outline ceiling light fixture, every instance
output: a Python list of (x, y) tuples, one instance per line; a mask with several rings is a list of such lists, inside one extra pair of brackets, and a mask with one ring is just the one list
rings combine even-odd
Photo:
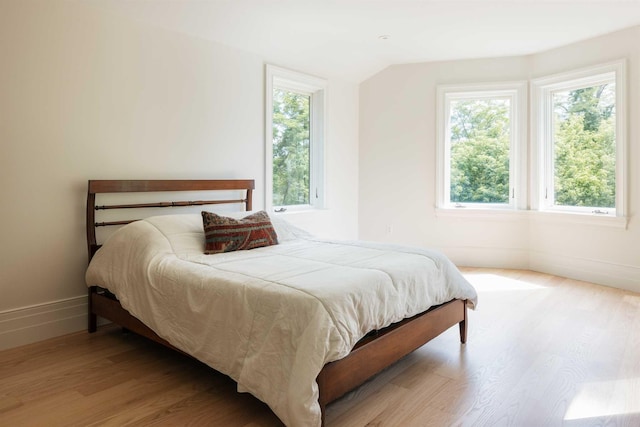
[(383, 34), (385, 35), (380, 35), (378, 38), (378, 39), (383, 40), (387, 40), (391, 38), (391, 36), (387, 34)]

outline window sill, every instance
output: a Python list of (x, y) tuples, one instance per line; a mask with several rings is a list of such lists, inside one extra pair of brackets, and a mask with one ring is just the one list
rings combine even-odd
[(282, 215), (284, 216), (300, 214), (306, 214), (319, 212), (326, 211), (326, 208), (322, 208), (307, 206), (303, 208), (302, 207), (288, 208), (284, 211), (279, 212), (272, 209), (268, 212), (275, 215)]
[(445, 208), (436, 208), (435, 212), (436, 218), (476, 220), (510, 221), (525, 220), (530, 220), (538, 222), (561, 224), (583, 225), (627, 229), (628, 223), (628, 217), (621, 217), (609, 216), (587, 213), (524, 210), (496, 209)]

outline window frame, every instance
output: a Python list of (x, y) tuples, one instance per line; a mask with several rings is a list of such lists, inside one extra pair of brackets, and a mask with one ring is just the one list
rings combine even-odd
[[(325, 162), (326, 140), (326, 116), (327, 80), (283, 68), (268, 64), (265, 67), (265, 207), (268, 212), (292, 212), (325, 208)], [(310, 169), (309, 184), (309, 204), (279, 206), (273, 204), (273, 93), (274, 87), (310, 96), (310, 122), (309, 165)]]
[[(437, 85), (436, 124), (437, 128), (436, 203), (436, 209), (453, 210), (463, 208), (475, 210), (492, 210), (501, 211), (508, 210), (527, 209), (526, 173), (527, 169), (527, 93), (528, 83), (523, 80), (513, 82), (483, 83), (448, 85)], [(511, 111), (509, 161), (509, 203), (455, 203), (450, 201), (450, 110), (451, 100), (489, 98), (509, 98)]]
[[(532, 150), (535, 154), (532, 169), (532, 209), (542, 212), (590, 215), (601, 217), (626, 217), (627, 203), (627, 178), (626, 91), (626, 59), (611, 62), (531, 80), (531, 90), (533, 97), (531, 113), (532, 131)], [(616, 166), (615, 176), (616, 185), (615, 208), (560, 206), (554, 205), (554, 161), (553, 156), (554, 148), (553, 125), (553, 93), (563, 90), (570, 90), (597, 85), (612, 78), (615, 82), (616, 90), (615, 100)], [(552, 196), (548, 195), (551, 190)]]

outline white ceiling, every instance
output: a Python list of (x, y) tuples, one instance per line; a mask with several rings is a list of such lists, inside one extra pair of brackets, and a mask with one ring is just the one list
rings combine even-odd
[[(135, 19), (258, 54), (269, 62), (326, 77), (338, 77), (359, 83), (391, 64), (530, 54), (640, 24), (640, 0), (544, 0), (530, 1), (508, 0), (291, 0), (100, 0), (100, 6)], [(378, 38), (382, 35), (391, 35), (386, 41)]]

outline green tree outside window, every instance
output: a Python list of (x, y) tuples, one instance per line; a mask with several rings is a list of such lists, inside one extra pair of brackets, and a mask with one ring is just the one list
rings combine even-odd
[(273, 206), (285, 206), (309, 204), (310, 172), (310, 96), (286, 90), (275, 88), (273, 92)]
[(555, 204), (562, 206), (577, 206), (611, 208), (615, 208), (615, 179), (616, 161), (615, 128), (615, 84), (610, 83), (569, 91), (557, 92), (553, 94), (554, 132), (554, 186)]
[(510, 103), (508, 99), (493, 98), (489, 99), (473, 99), (452, 101), (450, 112), (450, 201), (456, 203), (509, 203), (509, 195)]

